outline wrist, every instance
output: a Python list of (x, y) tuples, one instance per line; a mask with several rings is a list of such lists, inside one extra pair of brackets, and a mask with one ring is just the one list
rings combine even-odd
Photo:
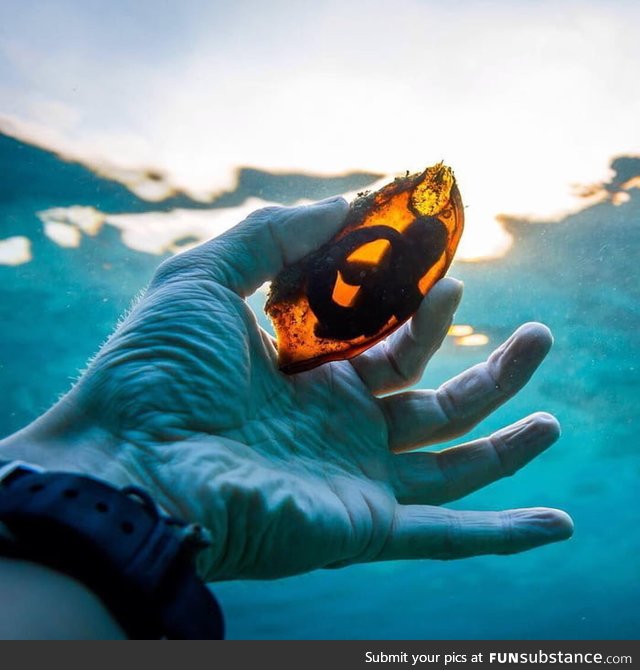
[(65, 396), (44, 414), (22, 429), (0, 440), (0, 460), (21, 460), (41, 467), (47, 470), (65, 471), (96, 476), (117, 487), (138, 484), (121, 463), (113, 458), (114, 449), (113, 440), (108, 433), (89, 421), (78, 409), (71, 392)]
[[(227, 506), (230, 486), (224, 484), (224, 459), (219, 459), (214, 467), (205, 471), (200, 462), (190, 462), (188, 456), (191, 450), (185, 450), (181, 444), (162, 444), (163, 457), (151, 444), (139, 445), (117, 438), (81, 409), (85, 406), (76, 395), (74, 389), (43, 415), (24, 428), (0, 441), (0, 460), (18, 460), (52, 471), (60, 471), (96, 477), (115, 487), (136, 486), (146, 490), (163, 512), (189, 522), (202, 521), (213, 535), (214, 542), (212, 547), (197, 556), (198, 573), (209, 581), (229, 578), (235, 575), (224, 567), (228, 529)], [(175, 459), (175, 463), (183, 458), (182, 467), (167, 469), (164, 463)], [(222, 478), (218, 486), (213, 483)]]
[(200, 526), (163, 515), (146, 492), (136, 487), (128, 487), (119, 490), (98, 479), (65, 472), (40, 472), (16, 463), (9, 463), (0, 476), (0, 520), (7, 532), (2, 548), (9, 556), (43, 564), (78, 579), (99, 597), (122, 626), (133, 637), (159, 637), (217, 639), (223, 634), (222, 616), (217, 602), (196, 575), (193, 565), (193, 557), (211, 542), (208, 534)]

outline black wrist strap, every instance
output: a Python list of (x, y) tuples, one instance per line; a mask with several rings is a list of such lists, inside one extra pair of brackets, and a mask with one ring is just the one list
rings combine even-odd
[(196, 552), (208, 543), (201, 528), (161, 514), (147, 492), (133, 487), (119, 490), (98, 479), (65, 472), (36, 471), (25, 463), (0, 461), (0, 521), (13, 537), (2, 553), (45, 564), (79, 579), (98, 595), (131, 638), (150, 639), (165, 637), (175, 639), (223, 639), (224, 627), (222, 612), (214, 596), (197, 576), (193, 560)]

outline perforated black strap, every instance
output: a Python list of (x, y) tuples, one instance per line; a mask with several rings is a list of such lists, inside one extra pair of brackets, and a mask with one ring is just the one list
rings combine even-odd
[(79, 579), (100, 597), (130, 637), (148, 639), (165, 637), (175, 639), (222, 639), (224, 635), (223, 616), (217, 600), (196, 574), (193, 558), (196, 552), (207, 544), (206, 533), (198, 527), (161, 514), (148, 494), (134, 487), (119, 490), (98, 479), (65, 472), (34, 471), (27, 466), (0, 461), (0, 520), (13, 538), (2, 552), (47, 565)]

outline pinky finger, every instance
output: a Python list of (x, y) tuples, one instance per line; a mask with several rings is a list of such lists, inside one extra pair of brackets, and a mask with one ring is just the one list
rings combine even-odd
[(521, 552), (540, 546), (569, 538), (573, 532), (573, 521), (564, 511), (548, 508), (528, 508), (494, 512), (462, 511), (417, 505), (398, 505), (394, 526), (377, 560), (417, 559), (422, 558), (449, 560), (484, 554), (509, 554)]

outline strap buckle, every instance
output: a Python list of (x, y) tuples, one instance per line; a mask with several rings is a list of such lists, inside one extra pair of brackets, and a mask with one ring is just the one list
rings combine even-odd
[(45, 468), (19, 460), (15, 460), (7, 462), (0, 461), (0, 486), (4, 485), (12, 476), (16, 474), (41, 473), (45, 471)]

